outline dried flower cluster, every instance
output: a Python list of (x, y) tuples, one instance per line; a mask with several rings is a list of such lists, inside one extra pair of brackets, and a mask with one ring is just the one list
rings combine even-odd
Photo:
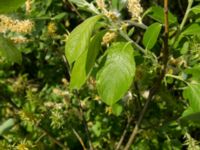
[(96, 3), (97, 3), (97, 7), (102, 10), (105, 10), (106, 8), (106, 6), (104, 0), (97, 0)]
[(117, 36), (115, 32), (107, 32), (103, 37), (102, 44), (104, 45), (108, 44), (113, 41), (116, 37)]
[(32, 21), (28, 20), (22, 20), (22, 21), (15, 19), (11, 19), (13, 18), (4, 15), (0, 15), (0, 33), (3, 33), (7, 31), (15, 32), (20, 33), (29, 33), (33, 30), (34, 24)]
[(116, 11), (109, 11), (106, 9), (106, 5), (104, 1), (105, 0), (96, 0), (97, 6), (102, 12), (105, 16), (113, 21), (116, 21), (119, 16), (119, 13)]
[(128, 0), (128, 10), (131, 14), (133, 19), (139, 21), (137, 22), (141, 22), (141, 14), (143, 11), (143, 9), (140, 4), (140, 0)]
[(119, 14), (117, 12), (113, 11), (107, 11), (109, 12), (105, 12), (106, 17), (107, 17), (113, 21), (116, 21), (119, 16)]
[(13, 37), (9, 38), (12, 40), (10, 41), (14, 41), (12, 42), (17, 44), (30, 42), (30, 40), (25, 37), (19, 36), (17, 37)]
[(26, 4), (25, 2), (26, 8), (26, 13), (29, 14), (30, 13), (32, 8), (32, 4), (31, 0), (26, 0)]

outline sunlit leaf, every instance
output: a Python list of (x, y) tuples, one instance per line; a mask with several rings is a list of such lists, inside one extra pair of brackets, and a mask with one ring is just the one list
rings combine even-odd
[(182, 33), (182, 35), (195, 35), (200, 34), (200, 24), (198, 23), (195, 23), (191, 24), (185, 28), (185, 29)]
[(147, 49), (152, 49), (156, 43), (161, 30), (162, 25), (159, 23), (155, 23), (151, 25), (147, 28), (147, 29), (143, 37), (143, 43)]
[(107, 51), (108, 51), (107, 59), (104, 66), (103, 67), (98, 73), (97, 78), (97, 88), (100, 95), (103, 101), (107, 104), (112, 106), (114, 104), (122, 98), (129, 88), (132, 83), (134, 75), (135, 75), (135, 63), (133, 53), (133, 49), (130, 43), (121, 42), (113, 44)]
[(6, 131), (7, 131), (15, 125), (16, 120), (12, 118), (11, 118), (7, 120), (0, 125), (0, 135), (1, 135)]
[(88, 47), (93, 30), (96, 23), (101, 17), (100, 15), (96, 16), (95, 16), (88, 19), (74, 29), (67, 39), (65, 49), (65, 53), (67, 58), (70, 65), (80, 57), (83, 53), (85, 51), (89, 48)]
[(73, 67), (71, 76), (70, 87), (72, 89), (77, 89), (81, 88), (81, 87), (85, 82), (88, 76), (91, 71), (91, 70), (95, 63), (95, 61), (101, 47), (102, 36), (105, 34), (105, 31), (98, 33), (91, 41), (88, 50), (83, 53), (78, 59), (75, 63)]
[[(145, 15), (149, 14), (147, 15), (149, 16), (153, 19), (163, 24), (164, 24), (164, 8), (163, 8), (159, 6), (154, 6), (150, 8), (145, 12)], [(170, 12), (169, 11), (168, 20), (169, 18), (169, 22), (170, 26), (172, 24), (176, 24), (178, 22), (176, 16), (175, 16)]]
[(197, 83), (193, 84), (189, 84), (189, 86), (184, 90), (183, 94), (184, 98), (188, 99), (189, 101), (190, 106), (194, 113), (196, 112), (200, 112), (200, 84), (196, 84)]

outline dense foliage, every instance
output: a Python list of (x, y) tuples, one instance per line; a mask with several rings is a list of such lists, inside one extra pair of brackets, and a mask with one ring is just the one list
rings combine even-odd
[(145, 150), (178, 150), (182, 149), (195, 150), (200, 150), (199, 142), (200, 138), (200, 45), (200, 7), (199, 0), (168, 0), (77, 0), (0, 0), (0, 150), (45, 150), (49, 149), (56, 150), (79, 150), (83, 149), (98, 150), (118, 150), (122, 149)]

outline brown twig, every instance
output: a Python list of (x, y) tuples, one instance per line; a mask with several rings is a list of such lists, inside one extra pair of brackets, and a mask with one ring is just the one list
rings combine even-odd
[(72, 130), (75, 135), (79, 141), (82, 146), (83, 150), (87, 150), (87, 149), (82, 139), (78, 133), (77, 133), (75, 129), (72, 128)]
[(134, 129), (133, 130), (131, 135), (124, 149), (124, 150), (128, 150), (133, 142), (137, 134), (142, 121), (144, 116), (146, 112), (150, 102), (153, 98), (156, 93), (161, 85), (163, 79), (165, 75), (168, 59), (169, 55), (168, 40), (169, 27), (168, 18), (168, 0), (164, 0), (164, 5), (165, 23), (164, 40), (163, 57), (163, 62), (162, 60), (163, 66), (164, 66), (160, 75), (156, 83), (152, 89), (151, 88), (150, 93), (146, 102), (144, 106), (137, 122)]
[(74, 5), (73, 3), (68, 0), (64, 0), (65, 4), (67, 1), (70, 5), (72, 9), (72, 11), (73, 11), (79, 16), (81, 20), (85, 20), (84, 19), (77, 9)]
[(128, 122), (124, 130), (118, 143), (115, 150), (119, 150), (121, 146), (123, 141), (124, 141), (126, 133), (127, 133), (130, 126), (131, 122), (133, 119), (133, 118), (132, 116), (129, 120), (128, 118)]
[(164, 39), (164, 45), (163, 60), (164, 66), (163, 73), (165, 74), (166, 69), (168, 60), (169, 52), (168, 42), (169, 32), (169, 28), (168, 13), (168, 0), (164, 0), (164, 8), (165, 20), (165, 24)]
[(68, 150), (67, 146), (66, 148), (65, 146), (66, 145), (64, 145), (50, 134), (47, 130), (40, 126), (37, 126), (37, 128), (38, 128), (44, 133), (56, 144), (64, 150)]
[(80, 100), (78, 91), (77, 90), (75, 91), (77, 96), (78, 96), (79, 110), (81, 116), (83, 120), (83, 123), (87, 137), (89, 146), (90, 148), (90, 150), (93, 150), (93, 147), (89, 132), (89, 131), (86, 119), (84, 115), (84, 111), (81, 105), (81, 100)]
[(138, 84), (135, 80), (134, 85), (137, 97), (136, 101), (137, 101), (138, 110), (141, 110), (142, 105), (141, 102), (140, 90), (138, 86)]

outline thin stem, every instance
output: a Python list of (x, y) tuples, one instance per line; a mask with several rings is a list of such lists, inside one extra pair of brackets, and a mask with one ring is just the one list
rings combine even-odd
[(164, 0), (164, 9), (165, 19), (165, 23), (164, 27), (165, 25), (164, 36), (164, 45), (163, 58), (164, 68), (163, 70), (164, 72), (163, 71), (164, 75), (166, 70), (167, 64), (167, 63), (169, 55), (168, 39), (169, 35), (169, 27), (168, 12), (168, 0)]
[(169, 29), (168, 14), (168, 0), (164, 0), (164, 5), (165, 23), (164, 41), (163, 58), (163, 62), (162, 62), (164, 66), (163, 69), (154, 86), (150, 91), (150, 93), (146, 102), (144, 106), (137, 122), (134, 129), (133, 130), (131, 135), (124, 149), (124, 150), (128, 150), (135, 139), (137, 134), (138, 134), (139, 128), (141, 124), (148, 107), (151, 101), (161, 85), (163, 78), (164, 78), (167, 66), (168, 58), (169, 58), (168, 42)]
[(193, 4), (193, 0), (188, 0), (188, 4), (185, 15), (184, 16), (180, 26), (176, 35), (174, 41), (172, 45), (173, 48), (174, 46), (178, 40), (179, 36), (181, 33), (181, 32), (183, 29), (185, 25), (188, 18), (189, 14), (191, 10), (191, 8)]
[(146, 53), (145, 49), (144, 49), (138, 44), (134, 41), (126, 34), (121, 30), (119, 30), (120, 35), (125, 39), (128, 41), (135, 47), (143, 53), (145, 54)]
[[(67, 1), (70, 5), (71, 5), (72, 9), (81, 19), (81, 20), (85, 20), (84, 19), (77, 9), (73, 4), (73, 3), (68, 0)], [(64, 0), (65, 4), (66, 2), (66, 0)]]
[(189, 13), (193, 4), (193, 0), (188, 0), (188, 5), (186, 11), (186, 12), (180, 26), (180, 30), (181, 32), (188, 18)]
[(39, 126), (36, 127), (38, 128), (44, 133), (55, 143), (62, 148), (64, 149), (62, 150), (68, 150), (68, 148), (66, 147), (59, 141), (55, 138), (45, 129)]
[(78, 97), (79, 109), (80, 114), (83, 120), (83, 123), (87, 137), (89, 146), (90, 148), (90, 150), (93, 150), (93, 147), (89, 132), (89, 131), (86, 119), (84, 115), (84, 113), (83, 109), (81, 105), (81, 100), (80, 100), (78, 91), (77, 90), (75, 91)]
[(126, 133), (127, 133), (132, 120), (133, 120), (133, 118), (132, 116), (129, 120), (128, 118), (128, 122), (124, 130), (118, 143), (115, 150), (119, 150), (121, 146), (123, 141), (124, 141)]
[(72, 130), (75, 135), (79, 141), (83, 148), (83, 150), (87, 150), (86, 146), (85, 146), (83, 141), (79, 134), (77, 133), (75, 129), (72, 128)]
[(152, 91), (151, 89), (151, 93), (150, 93), (148, 98), (143, 108), (141, 113), (140, 114), (139, 118), (135, 126), (129, 139), (124, 149), (124, 150), (128, 150), (129, 149), (137, 134), (139, 129), (139, 127), (141, 123), (146, 112), (150, 102), (152, 100), (155, 90), (155, 89), (154, 87)]
[(148, 27), (148, 26), (142, 23), (139, 23), (128, 20), (127, 20), (123, 22), (130, 24), (128, 25), (132, 25), (138, 27), (142, 29), (147, 29)]
[(138, 110), (141, 110), (142, 105), (141, 102), (140, 90), (138, 86), (138, 83), (136, 82), (134, 82), (134, 85), (137, 96), (137, 100)]
[(167, 74), (164, 76), (169, 77), (170, 77), (181, 81), (188, 85), (189, 83), (183, 79), (181, 77), (170, 74)]

